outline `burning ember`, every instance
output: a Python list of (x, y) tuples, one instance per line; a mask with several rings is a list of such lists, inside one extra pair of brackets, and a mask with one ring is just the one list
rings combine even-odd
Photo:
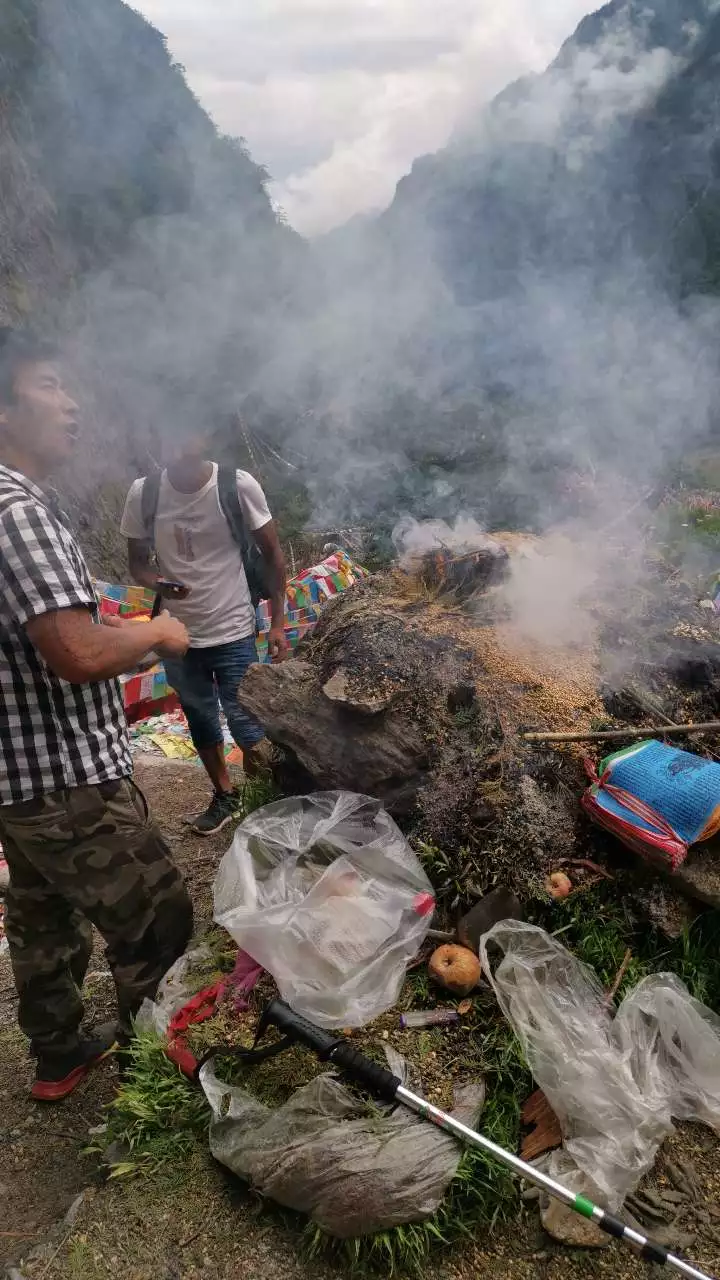
[(477, 592), (483, 591), (505, 579), (509, 563), (509, 554), (497, 543), (495, 547), (472, 551), (461, 555), (454, 555), (446, 548), (423, 555), (418, 572), (420, 577), (425, 584), (438, 590), (440, 594), (453, 594), (460, 600), (466, 600)]

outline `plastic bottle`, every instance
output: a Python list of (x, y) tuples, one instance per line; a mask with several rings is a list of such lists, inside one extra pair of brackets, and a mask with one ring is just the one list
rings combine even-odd
[(451, 1025), (460, 1021), (459, 1014), (454, 1010), (446, 1008), (411, 1012), (401, 1015), (400, 1024), (402, 1029), (420, 1029), (435, 1026)]

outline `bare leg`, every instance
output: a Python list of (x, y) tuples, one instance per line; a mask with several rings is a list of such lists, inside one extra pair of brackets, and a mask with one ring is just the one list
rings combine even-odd
[(215, 791), (221, 793), (229, 793), (233, 790), (225, 760), (224, 744), (214, 744), (216, 745), (198, 749), (199, 756), (209, 776)]

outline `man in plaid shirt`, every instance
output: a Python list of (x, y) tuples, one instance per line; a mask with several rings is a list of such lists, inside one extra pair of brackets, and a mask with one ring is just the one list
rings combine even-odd
[[(113, 1043), (129, 1036), (131, 1018), (187, 944), (192, 928), (192, 906), (180, 875), (133, 779), (128, 735), (118, 675), (136, 665), (150, 650), (180, 658), (189, 645), (185, 627), (165, 613), (143, 628), (114, 619), (103, 626), (84, 557), (53, 500), (37, 485), (71, 456), (77, 440), (77, 408), (65, 391), (52, 352), (27, 335), (0, 329), (0, 838), (11, 876), (6, 898), (6, 931), (19, 999), (19, 1020), (38, 1063), (32, 1096), (49, 1102), (67, 1096)], [(91, 924), (103, 935), (118, 995), (119, 1026), (88, 1039), (79, 1032), (83, 1009), (80, 991), (93, 946)]]

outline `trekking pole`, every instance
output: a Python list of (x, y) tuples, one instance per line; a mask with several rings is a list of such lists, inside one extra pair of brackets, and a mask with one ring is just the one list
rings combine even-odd
[(268, 1004), (259, 1022), (256, 1044), (270, 1025), (282, 1032), (286, 1043), (299, 1042), (317, 1054), (319, 1058), (339, 1068), (351, 1078), (387, 1103), (400, 1103), (422, 1118), (451, 1134), (467, 1145), (480, 1149), (510, 1169), (524, 1180), (534, 1185), (593, 1223), (602, 1231), (637, 1248), (642, 1258), (651, 1263), (665, 1265), (695, 1280), (713, 1280), (713, 1278), (624, 1223), (583, 1196), (577, 1195), (555, 1180), (441, 1110), (403, 1086), (400, 1080), (387, 1069), (373, 1062), (353, 1046), (348, 1038), (320, 1028), (292, 1010), (284, 1001), (276, 999)]

